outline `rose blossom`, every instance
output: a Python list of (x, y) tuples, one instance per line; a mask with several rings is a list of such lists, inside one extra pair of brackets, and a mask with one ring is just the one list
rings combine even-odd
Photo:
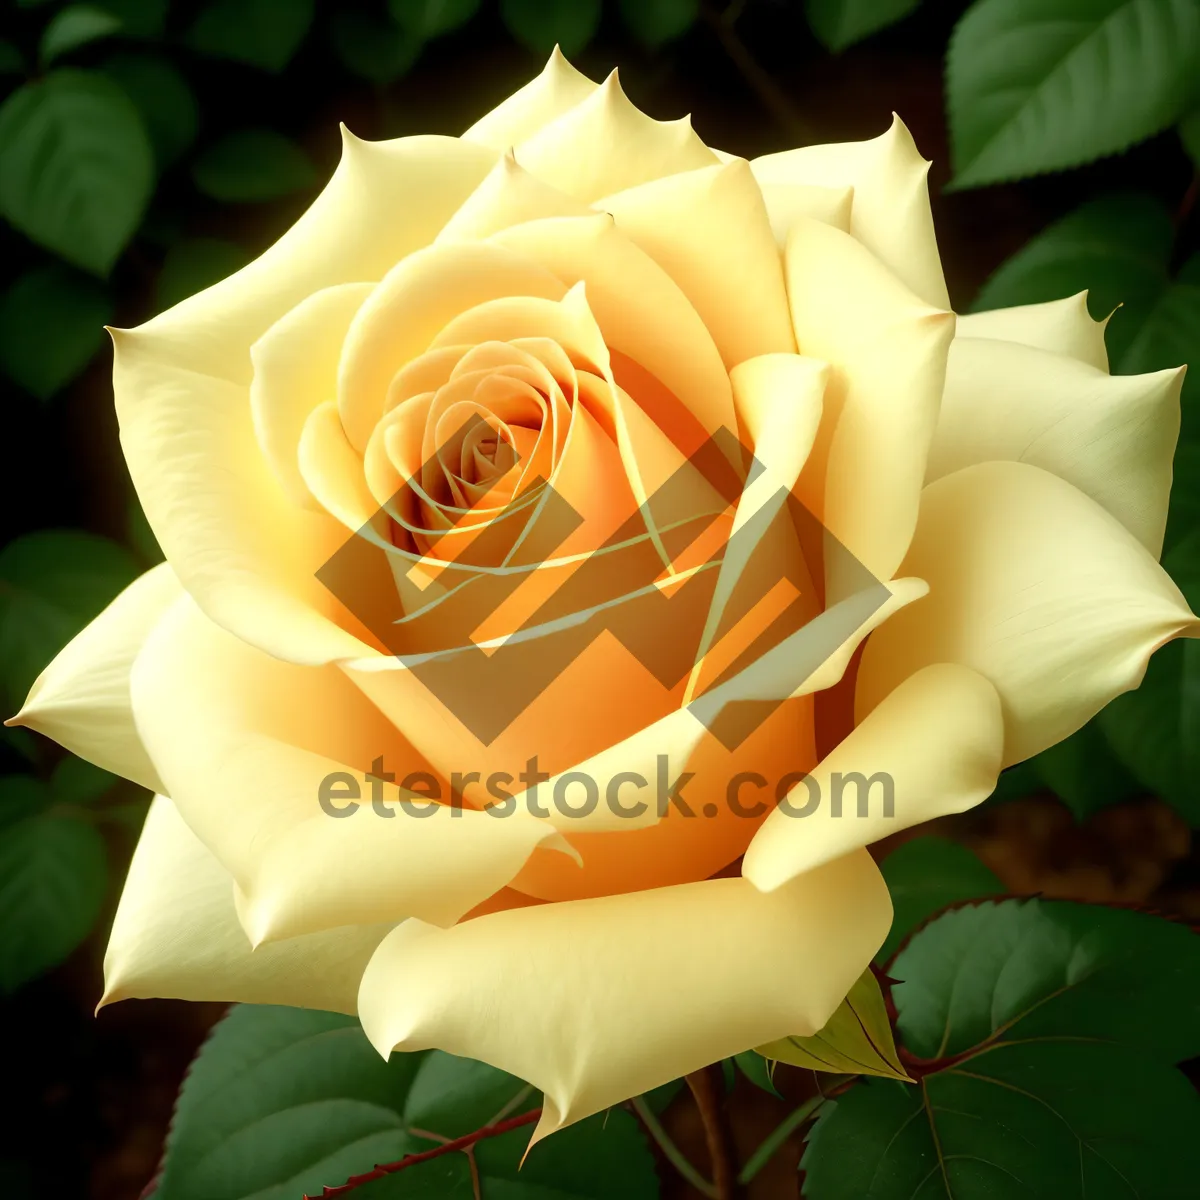
[[(614, 76), (598, 87), (555, 54), (541, 74), (462, 135), (366, 143), (347, 134), (341, 165), (310, 211), (249, 267), (133, 330), (114, 330), (116, 400), (127, 464), (167, 561), (131, 585), (46, 668), (16, 720), (156, 792), (111, 933), (104, 1001), (151, 996), (288, 1004), (356, 1012), (380, 1052), (436, 1046), (508, 1069), (546, 1093), (539, 1136), (726, 1055), (823, 1026), (883, 941), (892, 916), (888, 893), (865, 845), (886, 833), (979, 803), (1004, 768), (1055, 744), (1141, 678), (1153, 650), (1197, 624), (1160, 564), (1183, 370), (1111, 378), (1102, 333), (1079, 298), (955, 319), (942, 278), (922, 161), (902, 123), (869, 142), (799, 148), (748, 162), (706, 146), (687, 121), (655, 122), (627, 101)], [(545, 801), (572, 771), (572, 804), (657, 773), (664, 758), (695, 820), (673, 805), (628, 818), (605, 801), (576, 817)], [(851, 773), (891, 778), (895, 810), (774, 812), (776, 781), (791, 779), (794, 808)], [(372, 774), (350, 819), (332, 820), (317, 799), (324, 780)], [(751, 817), (727, 802), (735, 775), (771, 803)], [(510, 805), (486, 784), (508, 775)], [(521, 782), (533, 758), (546, 778)]]

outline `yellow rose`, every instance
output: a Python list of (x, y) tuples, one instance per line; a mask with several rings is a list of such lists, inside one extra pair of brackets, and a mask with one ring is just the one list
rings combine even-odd
[[(687, 121), (655, 122), (628, 103), (614, 76), (598, 87), (555, 55), (539, 76), (461, 136), (346, 143), (338, 171), (311, 210), (257, 262), (136, 329), (114, 331), (116, 399), (128, 468), (168, 561), (133, 584), (45, 669), (17, 721), (158, 792), (129, 873), (106, 959), (106, 1000), (155, 996), (279, 1003), (356, 1012), (380, 1052), (436, 1046), (505, 1068), (545, 1091), (539, 1136), (726, 1055), (823, 1026), (880, 946), (892, 918), (888, 894), (865, 846), (885, 833), (979, 803), (1003, 769), (1059, 741), (1139, 680), (1154, 649), (1198, 625), (1158, 561), (1166, 517), (1182, 370), (1114, 378), (1083, 298), (960, 319), (949, 311), (920, 157), (902, 123), (870, 142), (809, 147), (746, 161), (705, 146)], [(840, 815), (834, 797), (858, 775), (862, 803)]]

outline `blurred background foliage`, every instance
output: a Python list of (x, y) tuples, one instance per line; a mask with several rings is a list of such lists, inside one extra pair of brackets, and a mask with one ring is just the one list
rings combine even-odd
[[(240, 267), (277, 238), (313, 198), (337, 161), (339, 120), (366, 139), (426, 132), (457, 133), (537, 71), (555, 43), (595, 79), (617, 65), (630, 98), (661, 119), (690, 111), (703, 139), (746, 157), (804, 143), (876, 136), (897, 109), (933, 163), (933, 203), (952, 299), (959, 312), (1047, 300), (1087, 290), (1094, 317), (1111, 317), (1107, 337), (1114, 372), (1154, 371), (1198, 357), (1200, 324), (1200, 2), (1186, 0), (735, 0), (720, 8), (698, 0), (482, 0), (0, 0), (0, 366), (4, 388), (0, 522), (0, 691), (11, 714), (44, 664), (132, 578), (161, 557), (123, 471), (112, 410), (104, 325), (133, 326)], [(0, 1195), (134, 1197), (155, 1168), (171, 1098), (188, 1057), (219, 1008), (162, 1004), (92, 1018), (104, 934), (147, 797), (21, 729), (4, 730), (0, 751), (0, 990), (12, 1052), (10, 1088), (29, 1109), (0, 1132)], [(1200, 642), (1175, 642), (1155, 656), (1144, 683), (1060, 746), (1006, 773), (990, 803), (942, 829), (980, 856), (936, 853), (905, 886), (923, 916), (995, 879), (1010, 892), (1147, 903), (1200, 920), (1200, 871), (1189, 831), (1200, 825)], [(1196, 608), (1200, 605), (1200, 370), (1188, 375), (1165, 562)]]

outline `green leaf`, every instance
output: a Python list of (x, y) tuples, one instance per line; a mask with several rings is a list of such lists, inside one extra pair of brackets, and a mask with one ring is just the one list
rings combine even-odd
[(500, 0), (500, 13), (505, 25), (515, 39), (540, 56), (548, 55), (557, 43), (565, 56), (571, 57), (584, 49), (598, 30), (601, 13), (601, 0)]
[(97, 72), (61, 70), (16, 90), (0, 107), (0, 214), (31, 239), (69, 261), (99, 275), (106, 275), (137, 227), (152, 190), (154, 169), (151, 147), (136, 108), (116, 83)]
[(193, 165), (192, 174), (197, 187), (207, 195), (224, 202), (261, 202), (312, 188), (317, 179), (315, 170), (305, 153), (294, 142), (271, 130), (262, 128), (243, 130), (229, 134), (203, 152)]
[(39, 49), (39, 62), (46, 67), (58, 58), (94, 41), (110, 36), (121, 28), (120, 20), (108, 12), (90, 6), (78, 5), (69, 7), (55, 14), (42, 33)]
[(203, 10), (188, 32), (185, 40), (194, 50), (216, 57), (233, 60), (274, 73), (280, 73), (292, 58), (312, 23), (314, 12), (314, 0), (216, 0)]
[[(48, 786), (34, 777), (25, 775), (10, 775), (0, 777), (0, 831), (44, 810), (51, 804), (51, 795)], [(0, 840), (5, 836), (0, 832)]]
[(631, 32), (639, 41), (652, 48), (656, 48), (681, 36), (689, 30), (699, 17), (699, 0), (620, 0), (620, 9), (623, 21)]
[(98, 917), (106, 889), (106, 853), (103, 840), (90, 824), (44, 811), (5, 827), (0, 835), (0, 991), (9, 992), (65, 959), (87, 936)]
[(768, 1059), (816, 1071), (874, 1075), (908, 1080), (908, 1076), (897, 1057), (889, 1019), (879, 985), (872, 971), (868, 969), (854, 985), (845, 1000), (821, 1031), (810, 1037), (790, 1037), (758, 1047), (757, 1052)]
[(806, 0), (805, 9), (810, 26), (823, 44), (832, 51), (840, 51), (876, 32), (905, 18), (920, 6), (922, 0)]
[(311, 1010), (238, 1005), (206, 1041), (183, 1084), (167, 1144), (156, 1200), (289, 1200), (345, 1180), (352, 1174), (431, 1146), (405, 1129), (400, 1112), (410, 1083), (423, 1057), (399, 1054), (386, 1061), (370, 1046), (354, 1018)]
[(18, 538), (0, 550), (0, 684), (12, 709), (20, 706), (34, 680), (56, 653), (140, 573), (137, 564), (125, 547), (95, 535), (73, 530), (44, 530)]
[[(1197, 348), (1200, 344), (1200, 255), (1194, 255), (1183, 266), (1174, 280), (1160, 294), (1115, 365), (1123, 373), (1139, 373), (1159, 370), (1197, 362)], [(1193, 441), (1200, 440), (1200, 373), (1192, 369), (1183, 379), (1181, 438)], [(1176, 481), (1197, 491), (1198, 478), (1177, 471)]]
[(199, 108), (194, 93), (180, 72), (165, 58), (147, 54), (119, 54), (109, 59), (102, 69), (120, 85), (141, 114), (160, 169), (164, 169), (176, 162), (195, 140), (199, 126)]
[(625, 1111), (614, 1109), (594, 1115), (557, 1133), (534, 1146), (521, 1164), (530, 1136), (526, 1128), (477, 1143), (474, 1156), (480, 1173), (482, 1200), (636, 1200), (657, 1200), (659, 1191), (654, 1158), (634, 1117)]
[(111, 14), (120, 20), (122, 35), (139, 38), (156, 38), (163, 35), (169, 0), (94, 0), (94, 6)]
[(947, 64), (947, 91), (956, 187), (975, 186), (1076, 166), (1122, 150), (1172, 124), (1188, 105), (1200, 49), (1200, 9), (1193, 0), (977, 0), (961, 19), (951, 39)]
[(1001, 893), (1005, 890), (1000, 880), (966, 847), (940, 837), (924, 836), (905, 842), (883, 860), (880, 868), (890, 892), (894, 913), (892, 928), (877, 957), (878, 962), (886, 964), (907, 936), (930, 916), (951, 904)]
[(55, 803), (67, 805), (88, 805), (99, 799), (110, 791), (118, 781), (116, 776), (72, 754), (67, 754), (56, 766), (50, 777), (49, 786), (52, 798)]
[(418, 59), (424, 44), (422, 38), (407, 32), (394, 24), (359, 11), (342, 9), (333, 14), (331, 28), (334, 47), (343, 64), (354, 74), (378, 85), (384, 85), (404, 75)]
[(24, 60), (16, 45), (6, 39), (0, 39), (0, 78), (8, 75), (24, 73), (26, 68)]
[(910, 1052), (927, 1058), (957, 1056), (910, 1088), (890, 1081), (868, 1081), (825, 1108), (810, 1137), (802, 1165), (807, 1174), (805, 1194), (815, 1200), (908, 1200), (912, 1197), (981, 1200), (1017, 1194), (1040, 1200), (1138, 1195), (1144, 1200), (1170, 1200), (1188, 1194), (1200, 1165), (1200, 1097), (1172, 1064), (1200, 1050), (1200, 940), (1186, 928), (1137, 913), (1060, 902), (1008, 901), (948, 912), (917, 934), (892, 969), (906, 981), (893, 989), (899, 1029)]
[(776, 1096), (780, 1095), (774, 1085), (770, 1062), (756, 1051), (748, 1051), (734, 1056), (736, 1064), (741, 1071), (755, 1086)]
[[(492, 1122), (498, 1112), (508, 1109), (522, 1092), (532, 1093), (532, 1089), (516, 1078), (480, 1062), (440, 1052), (423, 1058), (413, 1076), (403, 1109), (404, 1122), (411, 1127), (435, 1132), (446, 1138), (457, 1138)], [(536, 1107), (536, 1097), (522, 1107)]]
[(1180, 733), (1180, 711), (1183, 670), (1184, 642), (1175, 639), (1152, 656), (1142, 683), (1136, 690), (1119, 696), (1098, 715), (1097, 722), (1115, 756), (1133, 776), (1149, 790), (1172, 805), (1194, 827), (1200, 825), (1200, 789), (1192, 784), (1185, 773)]
[(880, 1079), (855, 1086), (833, 1105), (826, 1105), (809, 1138), (802, 1164), (807, 1200), (976, 1200), (1084, 1200), (1133, 1197), (1143, 1200), (1174, 1200), (1190, 1194), (1200, 1162), (1196, 1130), (1200, 1125), (1200, 1097), (1182, 1074), (1120, 1046), (1074, 1043), (1064, 1040), (1049, 1046), (1010, 1048), (959, 1068), (928, 1076), (918, 1088)]
[(997, 269), (982, 288), (971, 309), (977, 311), (1053, 300), (1088, 290), (1089, 310), (1097, 320), (1113, 314), (1105, 335), (1113, 360), (1119, 359), (1159, 299), (1168, 282), (1168, 265), (1175, 233), (1169, 212), (1156, 198), (1138, 193), (1104, 195), (1078, 208), (1043, 231)]
[(249, 261), (249, 255), (238, 245), (218, 239), (196, 238), (176, 242), (168, 252), (156, 284), (156, 309), (162, 311), (214, 284), (240, 269)]
[[(441, 1053), (395, 1053), (385, 1062), (369, 1044), (355, 1018), (303, 1009), (239, 1005), (215, 1028), (185, 1079), (171, 1127), (157, 1200), (293, 1200), (410, 1153), (427, 1150), (448, 1139), (536, 1107), (541, 1097), (518, 1079), (483, 1064)], [(615, 1109), (583, 1121), (535, 1146), (521, 1165), (530, 1135), (527, 1127), (477, 1143), (474, 1152), (483, 1197), (498, 1200), (655, 1200), (658, 1194), (654, 1160), (632, 1116)], [(454, 1152), (361, 1187), (354, 1193), (366, 1200), (469, 1200), (474, 1195), (467, 1157)]]
[(1194, 109), (1183, 117), (1178, 126), (1178, 132), (1182, 143), (1194, 166), (1200, 169), (1200, 109)]
[(1039, 755), (1032, 761), (1041, 778), (1067, 806), (1078, 821), (1084, 821), (1094, 812), (1138, 794), (1140, 790), (1137, 783), (1114, 757), (1100, 728), (1090, 721), (1074, 734)]
[(111, 304), (104, 289), (93, 280), (57, 263), (34, 269), (18, 278), (0, 300), (0, 366), (10, 378), (42, 401), (50, 398), (82, 371), (105, 342), (104, 327), (112, 318)]
[(897, 1028), (908, 1051), (927, 1059), (961, 1054), (982, 1043), (1056, 1040), (1064, 1036), (1120, 1043), (1169, 1064), (1200, 1055), (1200, 939), (1185, 926), (1135, 912), (1061, 901), (1008, 900), (951, 910), (917, 933), (895, 960), (890, 974), (903, 981), (892, 988), (898, 1012)]
[(395, 22), (412, 36), (421, 39), (429, 39), (446, 34), (464, 25), (478, 12), (482, 0), (388, 0), (388, 8)]

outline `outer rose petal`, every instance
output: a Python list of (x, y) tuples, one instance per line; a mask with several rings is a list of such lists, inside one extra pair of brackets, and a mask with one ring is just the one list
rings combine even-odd
[(1109, 366), (1104, 337), (1107, 320), (1097, 321), (1091, 317), (1087, 304), (1087, 292), (1083, 291), (1071, 297), (1049, 302), (1019, 306), (959, 316), (957, 330), (959, 337), (1003, 339), (1070, 356), (1106, 372)]
[(592, 211), (587, 204), (553, 187), (524, 169), (510, 152), (503, 155), (489, 174), (450, 219), (438, 235), (436, 242), (481, 240), (509, 227), (526, 221), (556, 216), (584, 216)]
[(355, 1013), (358, 984), (368, 960), (392, 925), (359, 926), (299, 937), (252, 949), (235, 913), (233, 880), (187, 826), (170, 800), (160, 795), (154, 798), (132, 861), (115, 918), (105, 958), (105, 990), (100, 1005), (131, 998), (165, 998), (286, 1005)]
[[(919, 296), (935, 308), (950, 308), (929, 203), (927, 180), (929, 163), (921, 157), (906, 126), (896, 116), (888, 132), (872, 140), (805, 147), (760, 157), (750, 163), (755, 175), (763, 185), (784, 184), (814, 185), (829, 188), (853, 187), (854, 191), (850, 231)], [(769, 210), (773, 200), (769, 187), (765, 192)]]
[(53, 739), (78, 756), (153, 790), (161, 790), (161, 781), (135, 729), (131, 706), (129, 678), (132, 665), (152, 627), (183, 591), (169, 566), (164, 563), (146, 572), (119, 594), (104, 610), (63, 648), (36, 680), (21, 711), (5, 724), (25, 726)]
[(1114, 376), (1076, 359), (1007, 341), (958, 337), (952, 344), (943, 400), (929, 460), (927, 480), (931, 481), (975, 463), (993, 460), (1024, 461), (1057, 474), (1080, 489), (1118, 518), (1156, 558), (1161, 552), (1172, 478), (1172, 463), (1180, 425), (1180, 396), (1184, 367), (1149, 374)]
[(397, 260), (429, 242), (496, 161), (494, 151), (451, 138), (416, 137), (371, 145), (348, 138), (340, 165), (320, 197), (283, 238), (245, 269), (131, 331), (116, 331), (115, 393), (125, 456), (150, 524), (181, 582), (213, 620), (269, 651), (302, 662), (364, 653), (364, 645), (327, 619), (331, 604), (312, 576), (345, 536), (335, 521), (296, 512), (266, 465), (255, 439), (247, 390), (252, 374), (249, 347), (279, 318), (317, 291), (346, 281), (380, 279)]
[(304, 422), (314, 408), (336, 396), (338, 363), (344, 338), (354, 316), (375, 286), (371, 283), (346, 283), (314, 293), (274, 324), (250, 349), (254, 372), (248, 396), (259, 446), (292, 502), (310, 508), (314, 503), (297, 466), (297, 449)]
[[(439, 806), (424, 815), (389, 806), (390, 819), (370, 809), (370, 788), (361, 780), (376, 758), (399, 779), (427, 767), (335, 667), (304, 668), (273, 659), (215, 626), (185, 596), (161, 619), (134, 666), (131, 687), (137, 726), (181, 815), (232, 876), (242, 893), (239, 916), (255, 944), (340, 926), (417, 917), (449, 924), (506, 884), (538, 843), (558, 841), (552, 827), (521, 812), (500, 821), (482, 812)], [(318, 803), (323, 779), (344, 771), (359, 780), (365, 811), (335, 820)], [(423, 811), (427, 797), (418, 794), (413, 800)], [(389, 786), (384, 798), (395, 801), (397, 790)]]
[(595, 83), (572, 66), (556, 46), (542, 72), (475, 123), (462, 135), (463, 139), (476, 142), (502, 152), (523, 141), (591, 95), (598, 87)]
[[(788, 793), (788, 808), (778, 807), (759, 830), (744, 857), (742, 875), (765, 892), (785, 885), (800, 875), (882, 837), (927, 820), (973, 807), (992, 793), (999, 772), (1005, 729), (998, 696), (990, 683), (974, 671), (953, 664), (937, 664), (921, 670), (903, 682), (811, 773), (819, 792), (802, 783)], [(845, 806), (866, 795), (869, 813), (835, 811), (830, 802), (837, 793)], [(894, 783), (895, 813), (882, 807), (888, 778)], [(839, 794), (832, 784), (835, 774), (851, 785), (857, 773), (864, 781)], [(885, 775), (883, 794), (872, 792), (871, 781), (879, 774)], [(808, 818), (798, 816), (815, 797), (821, 802)]]
[(675, 121), (658, 121), (643, 113), (626, 98), (614, 70), (600, 87), (580, 103), (515, 147), (516, 160), (527, 170), (563, 192), (588, 202), (663, 176), (713, 165), (719, 161), (696, 135), (687, 116)]
[(781, 263), (760, 190), (744, 159), (670, 176), (597, 200), (597, 206), (613, 214), (619, 228), (657, 262), (681, 288), (709, 330), (727, 367), (763, 354), (795, 351)]
[[(954, 314), (928, 307), (857, 241), (831, 226), (801, 217), (790, 233), (785, 264), (789, 298), (799, 353), (827, 361), (834, 367), (817, 444), (801, 482), (800, 495), (825, 526), (878, 580), (891, 578), (902, 560), (915, 524), (926, 460), (943, 391), (947, 357), (954, 330)], [(835, 565), (826, 571), (829, 594), (837, 600), (848, 590)]]
[(857, 677), (856, 706), (861, 719), (904, 679), (929, 663), (959, 662), (991, 680), (1001, 698), (1006, 726), (1005, 766), (1024, 760), (1073, 733), (1115, 696), (1138, 685), (1152, 651), (1176, 635), (1200, 636), (1200, 627), (1176, 586), (1135, 537), (1096, 503), (1057, 476), (1022, 462), (990, 462), (968, 467), (929, 485), (923, 494), (920, 519), (903, 568), (929, 580), (929, 597), (889, 620), (868, 642)]
[(319, 662), (371, 652), (368, 645), (331, 619), (337, 604), (316, 578), (316, 572), (345, 541), (345, 528), (328, 516), (297, 509), (288, 499), (263, 458), (253, 430), (246, 387), (158, 361), (138, 332), (116, 331), (114, 379), (123, 448), (150, 523), (181, 583), (212, 620), (270, 653), (296, 661)]
[(596, 899), (553, 904), (490, 915), (442, 931), (412, 920), (388, 935), (366, 970), (359, 995), (359, 1014), (368, 1037), (381, 1053), (434, 1046), (484, 1061), (528, 1080), (545, 1093), (544, 1110), (533, 1140), (706, 1064), (780, 1036), (812, 1034), (827, 1021), (883, 940), (892, 918), (888, 891), (868, 854), (859, 851), (765, 895), (743, 879), (727, 878)]

